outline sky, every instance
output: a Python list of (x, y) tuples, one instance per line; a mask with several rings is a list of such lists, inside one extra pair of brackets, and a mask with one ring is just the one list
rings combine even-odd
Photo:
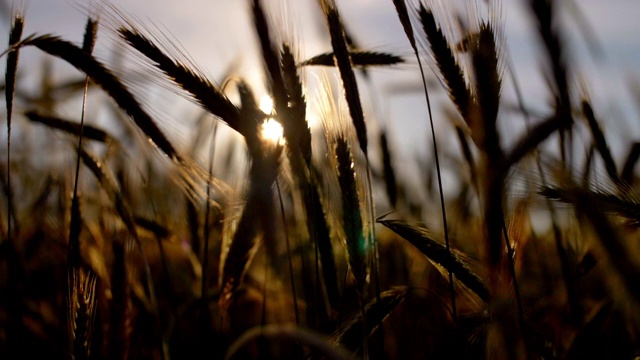
[[(639, 111), (640, 99), (633, 99), (630, 84), (632, 80), (640, 82), (640, 20), (640, 0), (562, 0), (562, 26), (569, 55), (588, 89), (603, 126), (612, 139), (613, 153), (619, 155), (625, 154), (629, 142), (640, 140)], [(412, 162), (417, 155), (429, 150), (426, 111), (417, 66), (398, 20), (391, 0), (336, 0), (347, 29), (364, 49), (396, 53), (405, 56), (409, 63), (392, 69), (372, 70), (371, 75), (373, 86), (361, 81), (365, 110), (369, 115), (370, 128), (381, 126), (388, 128), (400, 162)], [(248, 0), (111, 0), (112, 4), (147, 27), (161, 29), (183, 47), (191, 59), (212, 78), (218, 80), (231, 69), (253, 84), (260, 84), (261, 67), (251, 23)], [(543, 56), (534, 27), (528, 15), (525, 0), (502, 0), (502, 16), (506, 37), (504, 50), (509, 54), (529, 107), (543, 113), (549, 110), (548, 96), (540, 70)], [(309, 57), (329, 50), (330, 44), (316, 0), (271, 0), (268, 7), (276, 24), (293, 33), (302, 57)], [(85, 2), (78, 0), (30, 0), (26, 2), (26, 33), (54, 33), (80, 43), (86, 17)], [(504, 142), (512, 141), (525, 129), (521, 119), (501, 121), (505, 131)], [(584, 19), (603, 55), (598, 57), (589, 51), (580, 23)], [(107, 59), (113, 50), (113, 37), (101, 35), (108, 30), (100, 29), (98, 54)], [(450, 104), (436, 81), (433, 93), (436, 114)], [(503, 104), (515, 104), (510, 80), (504, 79)], [(2, 7), (0, 38), (7, 38), (7, 11)], [(450, 134), (450, 124), (436, 119), (437, 133)], [(307, 74), (308, 83), (313, 84), (316, 76)], [(13, 0), (0, 0), (9, 8)], [(579, 14), (573, 6), (577, 4), (581, 7)], [(311, 85), (309, 97), (313, 96), (314, 89)]]

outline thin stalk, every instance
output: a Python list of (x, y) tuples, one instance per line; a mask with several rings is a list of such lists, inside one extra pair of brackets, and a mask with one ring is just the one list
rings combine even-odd
[[(82, 223), (79, 206), (78, 191), (81, 158), (80, 154), (83, 148), (84, 128), (89, 82), (89, 77), (85, 76), (78, 140), (78, 148), (75, 167), (75, 174), (72, 199), (72, 209), (69, 230), (67, 268), (67, 276), (68, 296), (67, 300), (68, 310), (68, 325), (71, 330), (69, 335), (74, 338), (78, 335), (72, 330), (77, 326), (75, 304), (76, 301), (84, 301), (84, 299), (77, 299), (74, 295), (77, 290), (80, 267), (80, 246), (79, 241)], [(90, 54), (95, 43), (96, 27), (97, 23), (90, 18), (87, 23), (83, 46), (83, 50)], [(70, 348), (74, 357), (78, 357), (82, 356), (76, 347), (75, 340), (71, 339)]]
[[(276, 177), (275, 183), (278, 195), (279, 204), (281, 216), (283, 223), (283, 228), (287, 253), (291, 288), (296, 326), (300, 327), (299, 309), (297, 295), (295, 287), (295, 283), (289, 236), (288, 231), (288, 227), (286, 221), (286, 217), (283, 200), (278, 178)], [(302, 353), (302, 343), (298, 341), (297, 349), (301, 355)], [(266, 284), (267, 278), (265, 272), (265, 300), (263, 304), (266, 308)], [(270, 326), (263, 321), (262, 327)], [(263, 307), (263, 313), (265, 311)]]
[[(316, 296), (322, 296), (322, 284), (320, 276), (320, 266), (319, 245), (319, 241), (317, 233), (312, 236), (313, 240), (314, 252), (315, 274), (316, 292)], [(322, 320), (327, 318), (321, 314), (327, 312), (319, 309), (319, 313), (321, 317), (320, 326), (320, 328), (324, 328), (327, 324), (326, 322), (322, 321)], [(315, 229), (312, 230), (316, 233)], [(324, 307), (321, 308), (324, 309)]]
[(294, 310), (296, 325), (300, 326), (298, 304), (296, 291), (295, 288), (295, 284), (290, 244), (288, 233), (288, 228), (286, 222), (285, 211), (278, 179), (276, 177), (276, 187), (278, 194), (279, 203), (283, 224), (286, 248), (287, 248), (287, 253), (291, 287), (292, 295), (294, 306)]
[(261, 326), (265, 326), (267, 321), (266, 317), (267, 307), (267, 290), (268, 278), (269, 265), (268, 260), (267, 262), (265, 258), (264, 271), (264, 277), (263, 298), (262, 305), (261, 312), (262, 310), (261, 319)]
[(209, 181), (207, 181), (206, 191), (207, 197), (205, 208), (205, 220), (203, 226), (204, 247), (203, 252), (203, 268), (201, 290), (201, 299), (203, 304), (207, 303), (207, 275), (208, 259), (209, 237), (210, 224), (209, 221), (211, 208), (210, 204), (211, 198), (211, 182), (214, 162), (215, 150), (215, 139), (217, 134), (218, 122), (214, 122), (210, 153), (210, 158), (208, 171)]
[(379, 253), (378, 242), (376, 237), (375, 228), (375, 210), (374, 205), (372, 185), (371, 178), (371, 169), (368, 155), (366, 156), (367, 178), (367, 184), (369, 200), (369, 205), (368, 209), (370, 218), (369, 219), (373, 251), (374, 279), (375, 277), (374, 284), (376, 299), (379, 302), (381, 299), (381, 295), (379, 273)]
[[(85, 77), (84, 85), (83, 98), (81, 110), (80, 125), (80, 129), (78, 139), (78, 153), (76, 158), (75, 173), (73, 193), (72, 202), (72, 206), (78, 206), (78, 200), (77, 195), (79, 179), (81, 158), (80, 154), (83, 146), (83, 136), (88, 92), (89, 82), (90, 81), (89, 76)], [(87, 51), (90, 54), (93, 46), (85, 40), (85, 45), (83, 50)], [(88, 28), (92, 20), (90, 19), (88, 24)], [(71, 227), (73, 228), (73, 223)], [(71, 232), (70, 235), (71, 238)]]
[[(404, 0), (392, 0), (397, 11), (401, 24), (403, 25), (404, 31), (416, 57), (420, 71), (428, 112), (433, 145), (439, 191), (442, 217), (445, 242), (447, 251), (450, 257), (452, 255), (450, 245), (446, 213), (442, 183), (440, 165), (434, 126), (431, 105), (423, 66), (421, 61), (412, 26), (407, 9), (406, 4)], [(455, 296), (455, 291), (453, 279), (453, 272), (449, 270), (449, 278), (453, 319), (457, 324), (457, 312)]]
[[(436, 138), (430, 100), (424, 70), (418, 53), (417, 47), (414, 47), (414, 52), (416, 56), (420, 70), (427, 106), (434, 151), (434, 156), (436, 164), (436, 170), (439, 192), (445, 242), (447, 251), (451, 256), (451, 251), (449, 237), (447, 222), (445, 202), (442, 184), (440, 165)], [(449, 278), (452, 311), (454, 322), (457, 322), (457, 313), (455, 291), (454, 284), (453, 273), (450, 269), (448, 272)]]
[(369, 359), (369, 350), (367, 328), (366, 324), (367, 320), (366, 318), (365, 303), (362, 297), (359, 297), (359, 305), (361, 313), (362, 319), (363, 344), (363, 359)]
[(514, 286), (514, 289), (520, 324), (521, 331), (525, 332), (524, 331), (524, 327), (525, 323), (524, 316), (523, 306), (521, 298), (519, 285), (517, 280), (515, 268), (515, 263), (513, 247), (512, 247), (504, 220), (504, 216), (502, 216), (502, 227), (504, 235), (506, 247), (507, 247), (507, 254), (509, 261), (509, 266)]
[[(261, 319), (260, 326), (263, 327), (267, 326), (267, 289), (269, 274), (269, 268), (268, 255), (265, 251), (264, 272), (264, 280), (263, 295), (261, 311)], [(262, 354), (268, 354), (269, 350), (269, 343), (267, 339), (263, 338), (259, 338), (257, 341), (259, 350)], [(268, 357), (267, 355), (263, 356)]]

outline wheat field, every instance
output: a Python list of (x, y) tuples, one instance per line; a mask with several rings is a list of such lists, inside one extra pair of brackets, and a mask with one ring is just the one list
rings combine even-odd
[[(24, 31), (30, 19), (24, 7), (6, 5), (8, 42), (0, 50), (5, 76), (0, 85), (4, 98), (0, 170), (0, 358), (85, 359), (421, 359), (425, 358), (496, 359), (640, 358), (640, 248), (637, 243), (640, 220), (640, 198), (635, 191), (640, 142), (614, 137), (615, 112), (603, 106), (567, 39), (567, 30), (568, 1), (524, 0), (539, 65), (534, 71), (544, 80), (546, 99), (513, 66), (505, 28), (506, 1), (465, 1), (463, 7), (433, 0), (389, 0), (394, 20), (403, 29), (404, 52), (361, 46), (356, 39), (366, 37), (343, 19), (341, 0), (319, 0), (314, 8), (329, 51), (302, 55), (304, 39), (296, 32), (294, 14), (260, 0), (244, 0), (255, 40), (254, 76), (243, 76), (231, 62), (218, 69), (205, 69), (163, 28), (138, 19), (103, 1), (78, 6), (86, 21), (77, 38)], [(375, 72), (401, 71), (417, 81), (416, 93), (424, 110), (410, 119), (429, 131), (415, 158), (405, 156), (410, 143), (403, 136), (413, 129), (396, 129), (382, 103), (397, 93), (377, 94)], [(597, 58), (597, 41), (586, 24), (581, 30)], [(639, 85), (618, 85), (640, 104)], [(111, 46), (108, 56), (94, 49), (102, 40)], [(185, 104), (195, 111), (180, 111)]]

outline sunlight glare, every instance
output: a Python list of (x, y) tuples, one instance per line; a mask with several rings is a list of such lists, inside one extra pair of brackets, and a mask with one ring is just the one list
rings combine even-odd
[(262, 112), (268, 115), (272, 114), (274, 111), (274, 102), (272, 98), (268, 95), (264, 95), (260, 100), (260, 102), (259, 107)]
[(306, 118), (307, 124), (310, 129), (314, 129), (322, 126), (322, 123), (319, 115), (318, 115), (314, 112), (307, 110)]
[(267, 118), (261, 126), (260, 133), (262, 139), (273, 144), (282, 145), (284, 141), (283, 136), (283, 128), (281, 124), (276, 120), (272, 118)]

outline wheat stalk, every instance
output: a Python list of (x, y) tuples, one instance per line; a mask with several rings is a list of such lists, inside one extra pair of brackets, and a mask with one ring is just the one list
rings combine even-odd
[(283, 43), (281, 51), (281, 67), (287, 98), (287, 106), (288, 110), (284, 115), (282, 119), (283, 131), (283, 135), (287, 141), (289, 149), (294, 154), (299, 152), (302, 156), (308, 168), (311, 163), (312, 150), (311, 143), (311, 133), (308, 125), (306, 121), (306, 101), (301, 80), (297, 70), (295, 58), (289, 45)]
[(636, 164), (640, 158), (640, 143), (636, 142), (630, 148), (627, 156), (621, 171), (620, 178), (627, 183), (632, 185), (633, 183), (634, 172), (634, 168)]
[[(393, 54), (373, 51), (366, 51), (350, 50), (349, 53), (353, 67), (361, 67), (365, 68), (371, 66), (390, 66), (404, 63), (404, 59), (401, 57)], [(329, 52), (315, 56), (300, 63), (301, 66), (334, 66), (336, 65), (334, 60), (335, 56), (333, 52)]]
[(620, 177), (615, 163), (609, 149), (608, 143), (600, 125), (595, 117), (593, 109), (588, 100), (582, 100), (582, 111), (591, 132), (595, 146), (603, 160), (607, 174), (614, 183), (623, 191), (624, 185)]
[(358, 87), (352, 65), (351, 58), (348, 49), (343, 28), (339, 14), (332, 0), (321, 0), (322, 7), (329, 32), (334, 55), (335, 63), (339, 71), (346, 100), (348, 105), (349, 111), (357, 136), (360, 148), (365, 155), (368, 155), (367, 146), (368, 145), (366, 126), (359, 93)]
[(498, 164), (503, 157), (502, 151), (500, 145), (500, 140), (496, 124), (498, 115), (502, 80), (499, 72), (497, 48), (493, 26), (489, 23), (482, 23), (479, 30), (477, 46), (472, 49), (472, 60), (476, 81), (477, 98), (480, 109), (479, 113), (481, 125), (473, 130), (481, 130), (474, 135), (479, 147), (483, 150), (489, 160)]
[(476, 127), (473, 117), (475, 113), (475, 100), (468, 87), (465, 80), (463, 70), (459, 65), (447, 39), (440, 28), (437, 26), (433, 12), (421, 4), (419, 10), (419, 16), (423, 30), (426, 35), (432, 54), (440, 71), (440, 76), (443, 78), (450, 97), (456, 106), (461, 116), (470, 128), (475, 129)]
[(57, 129), (69, 134), (80, 137), (82, 135), (83, 138), (96, 141), (103, 143), (110, 144), (118, 143), (117, 139), (105, 130), (91, 125), (81, 125), (73, 121), (53, 116), (49, 116), (35, 111), (29, 111), (24, 114), (30, 121), (42, 124), (53, 129)]
[(45, 35), (22, 42), (22, 46), (34, 46), (51, 55), (62, 59), (85, 73), (93, 81), (97, 84), (117, 103), (120, 108), (126, 112), (150, 140), (154, 143), (171, 159), (182, 163), (186, 163), (183, 158), (140, 104), (124, 85), (101, 63), (82, 49), (66, 41), (54, 36)]
[(15, 45), (19, 43), (24, 27), (24, 17), (19, 13), (13, 16), (11, 30), (9, 36), (9, 52), (7, 56), (7, 61), (5, 77), (5, 95), (7, 114), (6, 113), (7, 125), (7, 193), (8, 200), (7, 223), (7, 237), (12, 242), (12, 217), (14, 221), (14, 228), (17, 228), (17, 221), (15, 218), (11, 180), (11, 129), (13, 110), (13, 102), (15, 93), (16, 79), (18, 67), (19, 55), (19, 48), (14, 48)]
[(382, 160), (385, 184), (388, 198), (392, 208), (396, 207), (398, 195), (397, 183), (396, 178), (391, 159), (391, 154), (387, 138), (386, 132), (387, 131), (383, 129), (380, 133), (380, 145), (382, 156)]
[(142, 34), (135, 28), (130, 29), (122, 26), (118, 31), (121, 37), (131, 46), (149, 59), (174, 82), (184, 90), (190, 93), (199, 105), (204, 109), (223, 120), (232, 128), (238, 131), (239, 127), (239, 113), (235, 105), (206, 78), (184, 64), (176, 60), (172, 59), (167, 55), (147, 37)]
[(355, 173), (353, 169), (353, 157), (349, 146), (345, 138), (339, 136), (336, 140), (335, 151), (338, 167), (338, 180), (342, 195), (342, 218), (345, 237), (345, 242), (351, 270), (355, 278), (359, 293), (363, 294), (366, 288), (368, 273), (366, 256), (368, 244), (367, 244), (364, 236), (359, 197), (356, 184)]
[[(549, 0), (530, 0), (530, 7), (538, 26), (538, 31), (546, 50), (548, 59), (550, 63), (555, 89), (556, 110), (558, 119), (564, 123), (573, 124), (573, 118), (571, 110), (571, 101), (569, 92), (568, 81), (567, 68), (565, 60), (565, 55), (562, 50), (559, 32), (556, 28), (556, 11), (553, 7), (553, 1)], [(566, 162), (567, 158), (566, 154), (565, 133), (565, 129), (560, 130), (560, 142), (562, 159)], [(571, 128), (567, 128), (570, 136), (570, 132)]]

